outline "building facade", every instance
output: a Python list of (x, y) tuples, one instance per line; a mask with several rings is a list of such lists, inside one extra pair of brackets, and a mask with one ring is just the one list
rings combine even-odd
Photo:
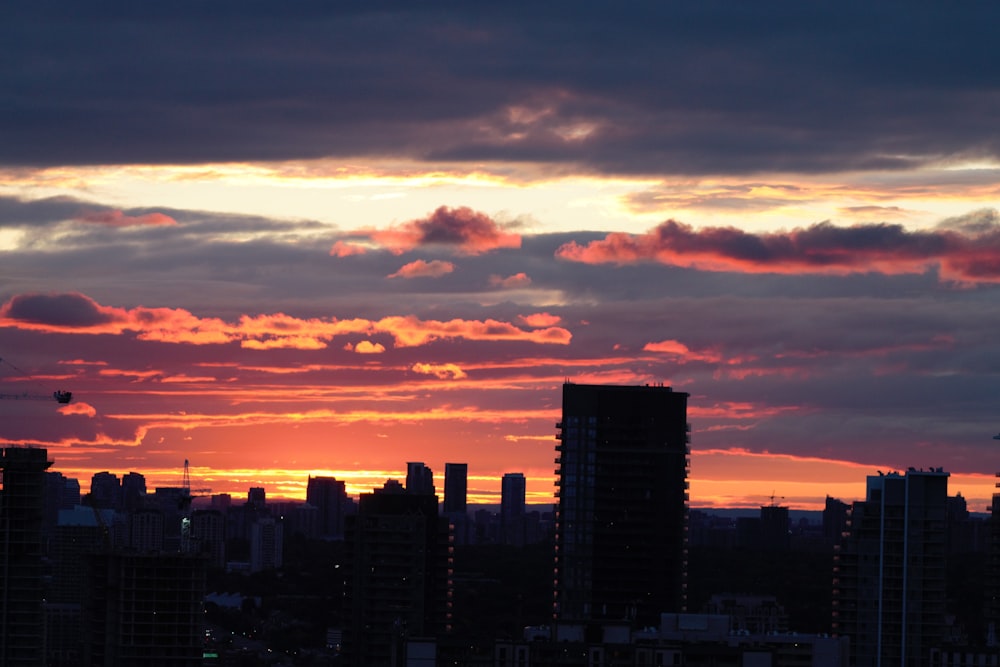
[(448, 519), (438, 514), (436, 495), (403, 491), (400, 486), (387, 484), (385, 488), (359, 497), (359, 514), (348, 518), (346, 540), (347, 589), (345, 598), (347, 618), (344, 636), (344, 664), (360, 667), (385, 667), (398, 664), (409, 640), (440, 637), (451, 629), (451, 579), (452, 551)]
[(44, 664), (44, 581), (42, 532), (46, 483), (45, 471), (51, 465), (45, 449), (11, 447), (0, 449), (0, 469), (3, 485), (0, 495), (0, 665), (11, 667)]
[(687, 480), (690, 428), (686, 419), (687, 394), (664, 386), (607, 386), (567, 384), (563, 388), (563, 412), (559, 428), (556, 463), (558, 502), (555, 523), (554, 617), (558, 639), (571, 641), (593, 636), (610, 624), (657, 625), (661, 613), (684, 611), (686, 596), (686, 554)]
[(947, 485), (949, 474), (939, 469), (926, 471), (911, 469), (907, 472), (867, 477), (866, 500), (853, 503), (844, 537), (836, 552), (833, 582), (833, 629), (836, 634), (849, 637), (856, 667), (915, 667), (928, 664), (931, 650), (941, 646), (946, 625)]

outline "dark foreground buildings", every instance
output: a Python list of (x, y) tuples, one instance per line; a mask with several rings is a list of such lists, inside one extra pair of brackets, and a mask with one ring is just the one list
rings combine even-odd
[(659, 626), (661, 613), (685, 611), (687, 480), (690, 429), (685, 412), (688, 395), (665, 386), (598, 386), (566, 383), (563, 388), (563, 409), (557, 448), (558, 503), (556, 515), (554, 597), (555, 637), (557, 641), (600, 640), (610, 628)]
[(0, 450), (0, 473), (2, 473), (3, 489), (0, 493), (0, 665), (11, 667), (26, 665), (41, 665), (44, 654), (44, 619), (43, 604), (44, 590), (42, 552), (42, 533), (45, 487), (45, 471), (51, 465), (45, 449), (9, 447)]

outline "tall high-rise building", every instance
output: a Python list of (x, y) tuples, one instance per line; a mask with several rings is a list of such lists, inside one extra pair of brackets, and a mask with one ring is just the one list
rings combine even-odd
[(339, 538), (343, 536), (345, 515), (348, 504), (348, 499), (345, 483), (333, 477), (310, 477), (307, 483), (306, 502), (318, 510), (318, 532), (321, 537), (328, 538)]
[(687, 394), (664, 386), (608, 386), (565, 383), (563, 387), (563, 408), (556, 450), (558, 497), (555, 532), (554, 614), (557, 640), (571, 640), (600, 632), (603, 626), (626, 623), (641, 626), (658, 626), (661, 613), (685, 611), (686, 594), (686, 557), (687, 479), (690, 429), (686, 418)]
[(261, 517), (251, 525), (250, 554), (250, 572), (256, 572), (281, 568), (283, 560), (283, 527), (281, 522), (272, 517)]
[(406, 638), (435, 638), (449, 631), (451, 619), (450, 599), (452, 555), (448, 519), (438, 515), (437, 496), (404, 491), (399, 484), (387, 484), (383, 489), (359, 496), (359, 514), (348, 517), (345, 545), (347, 576), (346, 600), (347, 620), (344, 636), (344, 658), (346, 666), (387, 667), (401, 664)]
[(113, 509), (117, 510), (121, 508), (120, 502), (121, 498), (121, 484), (116, 474), (106, 471), (102, 471), (92, 475), (90, 490), (90, 505), (102, 509)]
[(147, 492), (145, 476), (136, 472), (129, 472), (122, 477), (121, 484), (121, 507), (126, 511), (133, 511), (137, 509), (141, 506), (142, 500)]
[(0, 471), (3, 485), (0, 494), (0, 666), (17, 667), (23, 665), (42, 665), (44, 660), (44, 573), (42, 557), (42, 531), (46, 483), (45, 472), (50, 465), (45, 448), (0, 448)]
[(186, 667), (203, 664), (205, 612), (203, 603), (206, 590), (206, 561), (204, 557), (178, 553), (139, 553), (128, 551), (106, 551), (87, 558), (88, 590), (83, 617), (84, 665), (145, 665), (163, 667)]
[(501, 489), (501, 509), (500, 513), (502, 541), (506, 544), (517, 546), (523, 546), (525, 541), (525, 515), (526, 481), (523, 473), (516, 472), (503, 474)]
[(433, 495), (435, 492), (432, 470), (421, 462), (407, 462), (406, 493), (416, 494)]
[(852, 664), (858, 667), (916, 667), (930, 663), (930, 649), (942, 646), (946, 624), (947, 492), (948, 473), (940, 469), (926, 471), (910, 469), (906, 474), (892, 473), (868, 477), (866, 499), (853, 504), (844, 538), (836, 551), (833, 582), (833, 629), (836, 634), (850, 637)]
[(457, 513), (464, 514), (467, 510), (467, 485), (468, 463), (445, 463), (445, 470), (443, 510), (446, 514)]

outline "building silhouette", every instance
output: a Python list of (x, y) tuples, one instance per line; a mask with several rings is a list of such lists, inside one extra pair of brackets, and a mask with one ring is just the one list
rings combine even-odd
[(687, 394), (664, 386), (606, 386), (565, 383), (563, 387), (563, 407), (556, 450), (558, 497), (555, 531), (554, 615), (557, 642), (596, 638), (613, 626), (658, 626), (661, 613), (685, 610), (687, 484), (689, 427), (686, 416)]
[(324, 538), (342, 538), (344, 530), (344, 519), (350, 502), (347, 495), (345, 483), (333, 477), (310, 477), (307, 484), (306, 502), (316, 508), (318, 512), (318, 534)]
[(44, 574), (42, 556), (42, 533), (46, 484), (45, 471), (51, 465), (45, 449), (8, 447), (0, 450), (0, 470), (3, 486), (0, 496), (0, 666), (17, 667), (23, 665), (42, 665), (44, 658)]
[(428, 494), (433, 495), (435, 492), (432, 470), (421, 462), (408, 462), (405, 488), (407, 493), (416, 494)]
[(444, 491), (443, 510), (446, 514), (458, 513), (464, 514), (467, 510), (467, 485), (468, 463), (445, 463)]
[(399, 664), (408, 643), (421, 638), (436, 638), (450, 631), (452, 546), (449, 538), (450, 528), (447, 518), (438, 516), (437, 496), (404, 491), (400, 485), (387, 483), (384, 488), (359, 497), (359, 514), (348, 517), (345, 545), (347, 621), (344, 634), (344, 659), (346, 664), (358, 667), (386, 667)]
[(503, 544), (517, 546), (524, 546), (525, 542), (526, 514), (525, 502), (526, 494), (526, 481), (523, 473), (518, 472), (504, 473), (502, 478), (501, 491), (500, 523)]
[(942, 646), (946, 624), (947, 490), (948, 473), (938, 469), (926, 471), (911, 469), (907, 472), (868, 476), (866, 500), (853, 503), (844, 537), (835, 555), (833, 586), (833, 631), (850, 638), (853, 666), (868, 667), (887, 665), (913, 667), (928, 664), (931, 650)]

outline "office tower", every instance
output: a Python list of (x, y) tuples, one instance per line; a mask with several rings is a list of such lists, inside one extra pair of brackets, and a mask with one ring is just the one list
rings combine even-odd
[(90, 496), (90, 505), (102, 509), (120, 509), (121, 487), (118, 477), (114, 474), (107, 471), (103, 471), (94, 474), (91, 479)]
[(833, 629), (836, 634), (849, 637), (853, 656), (852, 664), (861, 667), (885, 666), (912, 667), (929, 664), (929, 649), (940, 647), (944, 638), (945, 617), (947, 482), (949, 474), (939, 469), (926, 471), (911, 469), (906, 474), (892, 473), (867, 477), (866, 500), (853, 503), (846, 533), (835, 555), (833, 586)]
[(223, 515), (220, 511), (212, 509), (193, 511), (191, 519), (191, 552), (204, 555), (208, 560), (209, 567), (220, 569), (225, 567), (225, 524)]
[(127, 548), (141, 553), (160, 552), (164, 550), (165, 540), (165, 517), (162, 511), (155, 509), (145, 509), (130, 513), (127, 518), (127, 537), (126, 544)]
[(788, 507), (772, 504), (760, 507), (760, 545), (763, 550), (770, 551), (787, 551), (790, 547), (790, 520)]
[(438, 637), (450, 630), (450, 602), (452, 557), (447, 518), (438, 516), (437, 496), (405, 492), (399, 484), (387, 484), (384, 488), (360, 497), (358, 514), (348, 517), (346, 537), (346, 624), (344, 636), (344, 659), (346, 664), (358, 667), (377, 667), (394, 665), (404, 649), (406, 639)]
[(686, 408), (688, 394), (663, 386), (606, 386), (565, 383), (563, 387), (563, 409), (556, 450), (558, 497), (555, 532), (554, 614), (557, 640), (574, 640), (613, 624), (658, 626), (661, 613), (685, 611), (688, 432)]
[(467, 485), (468, 463), (445, 463), (445, 470), (443, 511), (447, 514), (458, 513), (464, 514), (467, 510)]
[(432, 470), (421, 462), (407, 462), (406, 492), (413, 494), (426, 494), (433, 495), (435, 492)]
[(21, 665), (42, 665), (44, 658), (44, 623), (43, 602), (44, 592), (42, 550), (42, 527), (44, 515), (45, 471), (51, 465), (45, 449), (8, 447), (0, 450), (0, 471), (3, 485), (0, 494), (0, 666), (17, 667)]
[(307, 484), (306, 502), (318, 510), (318, 534), (324, 538), (339, 538), (343, 536), (345, 512), (348, 504), (348, 499), (344, 482), (331, 477), (309, 477)]
[(231, 494), (222, 493), (220, 494), (212, 494), (210, 501), (210, 508), (224, 513), (228, 511), (232, 505), (232, 499)]
[(263, 517), (258, 519), (251, 525), (250, 538), (250, 572), (256, 572), (281, 568), (283, 560), (283, 527), (281, 522), (276, 520), (272, 517)]
[(502, 539), (503, 543), (515, 546), (523, 546), (525, 542), (525, 508), (526, 486), (524, 475), (519, 473), (507, 473), (503, 475), (501, 490), (501, 509), (500, 514)]
[(134, 511), (140, 507), (143, 499), (147, 492), (145, 477), (141, 473), (130, 472), (122, 477), (121, 484), (121, 507), (126, 511)]
[(253, 510), (260, 511), (266, 509), (266, 492), (264, 487), (253, 487), (248, 490), (247, 504), (246, 505)]
[(176, 553), (140, 553), (121, 551), (95, 554), (88, 559), (88, 589), (83, 628), (85, 658), (81, 664), (93, 666), (142, 665), (161, 667), (188, 667), (202, 664), (204, 636), (204, 600), (206, 585), (206, 560), (199, 556)]
[(827, 496), (822, 516), (824, 540), (829, 544), (839, 544), (843, 532), (846, 530), (849, 505), (843, 502), (838, 499)]

